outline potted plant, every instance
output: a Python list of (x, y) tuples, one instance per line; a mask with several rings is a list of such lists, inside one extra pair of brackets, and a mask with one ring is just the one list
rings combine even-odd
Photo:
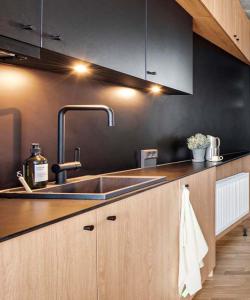
[(205, 161), (205, 157), (206, 149), (209, 145), (209, 141), (207, 137), (204, 135), (200, 133), (198, 133), (193, 136), (189, 137), (187, 140), (187, 145), (190, 150), (192, 150), (193, 156), (193, 162), (201, 162)]

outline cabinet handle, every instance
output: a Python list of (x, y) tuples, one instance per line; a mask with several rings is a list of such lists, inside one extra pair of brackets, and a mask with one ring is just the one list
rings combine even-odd
[(21, 26), (23, 30), (33, 31), (34, 29), (33, 25), (27, 24), (22, 24)]
[(236, 41), (239, 41), (239, 38), (236, 38)]
[(185, 184), (185, 187), (188, 188), (189, 188), (189, 184)]
[(115, 216), (109, 216), (108, 215), (107, 220), (111, 221), (115, 221), (117, 217)]
[(236, 38), (238, 36), (235, 34), (232, 36)]
[(83, 227), (83, 229), (89, 231), (93, 231), (94, 229), (94, 225), (87, 225)]
[(61, 35), (51, 35), (49, 36), (52, 40), (61, 41), (62, 39)]
[(147, 71), (147, 74), (152, 75), (157, 75), (157, 72), (153, 71)]

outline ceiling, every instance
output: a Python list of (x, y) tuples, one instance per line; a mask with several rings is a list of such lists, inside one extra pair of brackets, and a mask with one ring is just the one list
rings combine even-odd
[(250, 0), (240, 0), (242, 6), (244, 10), (245, 10), (248, 17), (250, 20)]

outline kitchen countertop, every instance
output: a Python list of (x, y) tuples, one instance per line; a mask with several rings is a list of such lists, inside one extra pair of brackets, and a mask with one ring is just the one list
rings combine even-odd
[(0, 199), (0, 242), (7, 240), (37, 229), (88, 211), (128, 197), (129, 196), (154, 187), (163, 184), (200, 172), (212, 167), (219, 166), (236, 159), (249, 155), (250, 152), (239, 152), (225, 155), (223, 161), (215, 163), (208, 162), (200, 163), (193, 163), (189, 160), (180, 162), (158, 165), (157, 167), (144, 169), (136, 169), (112, 173), (104, 175), (135, 176), (167, 176), (167, 181), (163, 183), (154, 185), (132, 193), (126, 194), (122, 196), (108, 200), (84, 200), (32, 199)]

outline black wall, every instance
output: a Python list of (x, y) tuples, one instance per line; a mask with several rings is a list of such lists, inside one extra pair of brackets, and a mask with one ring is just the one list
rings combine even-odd
[(30, 142), (41, 142), (44, 154), (52, 164), (56, 159), (56, 142), (57, 112), (60, 107), (67, 104), (106, 104), (114, 109), (116, 116), (116, 128), (107, 128), (106, 114), (99, 112), (85, 112), (69, 113), (67, 117), (67, 160), (73, 160), (73, 148), (80, 145), (82, 152), (82, 163), (87, 170), (73, 173), (77, 175), (132, 168), (136, 167), (135, 153), (137, 149), (148, 148), (159, 148), (159, 163), (188, 159), (191, 154), (186, 148), (185, 141), (186, 137), (197, 132), (219, 136), (222, 141), (222, 153), (250, 149), (250, 78), (249, 67), (198, 36), (194, 36), (194, 96), (153, 96), (137, 90), (131, 90), (129, 95), (124, 95), (124, 88), (105, 83), (87, 79), (81, 79), (69, 74), (63, 75), (5, 65), (0, 65), (0, 188), (16, 185), (15, 173), (21, 166), (22, 162), (29, 154)]

